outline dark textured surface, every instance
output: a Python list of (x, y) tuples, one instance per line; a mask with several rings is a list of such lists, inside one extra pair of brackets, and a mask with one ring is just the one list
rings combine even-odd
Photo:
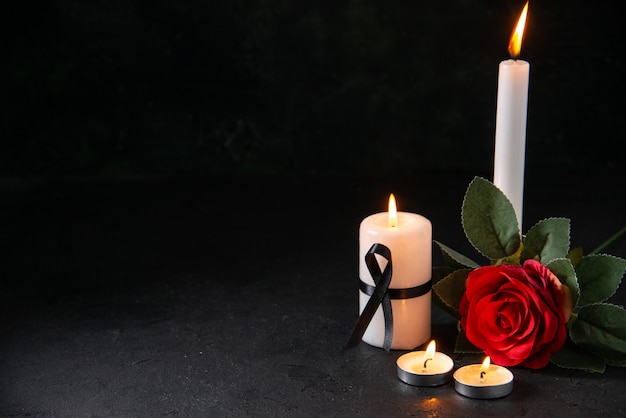
[[(341, 351), (357, 315), (357, 230), (361, 218), (383, 209), (389, 192), (394, 191), (401, 209), (421, 213), (433, 221), (434, 238), (460, 250), (466, 249), (458, 215), (464, 190), (476, 172), (429, 172), (401, 179), (311, 178), (245, 178), (177, 179), (124, 182), (73, 182), (5, 184), (0, 193), (2, 224), (2, 319), (0, 334), (0, 416), (261, 416), (621, 416), (626, 414), (626, 401), (622, 395), (626, 374), (623, 368), (610, 368), (602, 375), (549, 367), (538, 372), (514, 368), (515, 386), (512, 395), (496, 401), (477, 401), (457, 395), (452, 384), (435, 388), (416, 388), (405, 385), (395, 377), (395, 359), (403, 352), (386, 352), (363, 344), (346, 352)], [(624, 225), (623, 210), (626, 175), (623, 171), (605, 170), (589, 173), (574, 182), (567, 173), (528, 173), (525, 213), (527, 226), (547, 216), (564, 216), (572, 218), (572, 244), (591, 250)], [(442, 349), (451, 355), (455, 326), (450, 317), (434, 309), (433, 335)], [(479, 361), (478, 355), (452, 355), (457, 366)], [(626, 257), (626, 241), (622, 238), (606, 251)], [(613, 301), (625, 303), (624, 289), (620, 289)]]

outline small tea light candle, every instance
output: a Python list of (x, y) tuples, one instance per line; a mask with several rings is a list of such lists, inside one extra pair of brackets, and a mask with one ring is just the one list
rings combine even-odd
[(470, 365), (459, 368), (454, 374), (455, 384), (456, 391), (462, 395), (472, 398), (479, 399), (494, 399), (503, 397), (508, 395), (512, 392), (513, 386), (513, 374), (507, 368), (490, 364), (490, 357), (487, 356), (481, 365), (477, 364)]
[(454, 365), (452, 359), (444, 353), (437, 352), (434, 339), (428, 346), (426, 351), (418, 351), (406, 353), (398, 358), (397, 363), (397, 371), (399, 379), (408, 384), (415, 386), (437, 386), (442, 385), (448, 382), (452, 379), (452, 370)]

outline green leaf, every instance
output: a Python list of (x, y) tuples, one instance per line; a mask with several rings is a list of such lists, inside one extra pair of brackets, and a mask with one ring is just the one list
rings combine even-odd
[(613, 366), (622, 367), (626, 367), (626, 359), (621, 359), (623, 360), (613, 361), (607, 361), (607, 364)]
[(550, 359), (552, 363), (559, 367), (573, 369), (583, 370), (593, 372), (603, 373), (606, 368), (606, 362), (602, 359), (584, 350), (576, 345), (568, 338), (567, 338), (563, 347), (557, 353), (552, 355)]
[(472, 353), (470, 354), (478, 353), (482, 353), (483, 351), (474, 346), (467, 338), (465, 332), (460, 328), (458, 333), (455, 345), (454, 352), (457, 353)]
[(566, 258), (559, 258), (552, 261), (545, 266), (561, 281), (561, 283), (568, 287), (571, 293), (573, 302), (572, 307), (577, 306), (579, 298), (580, 292), (575, 270), (570, 260)]
[(614, 256), (601, 254), (601, 255), (584, 256), (576, 268), (580, 290), (579, 306), (584, 306), (604, 301), (614, 294), (618, 287), (626, 269), (626, 260)]
[(578, 247), (572, 248), (569, 252), (566, 257), (567, 258), (571, 261), (573, 266), (575, 267), (579, 264), (583, 257), (583, 252), (582, 247)]
[(444, 278), (454, 271), (455, 270), (449, 267), (444, 266), (442, 267), (433, 267), (432, 270), (432, 281), (433, 285), (437, 283)]
[(491, 260), (496, 260), (513, 255), (519, 249), (521, 242), (519, 227), (513, 206), (503, 193), (489, 181), (476, 176), (469, 185), (464, 198), (462, 209), (462, 221), (465, 234), (472, 245), (481, 253)]
[(547, 264), (553, 259), (566, 257), (569, 249), (570, 241), (570, 220), (566, 218), (549, 218), (541, 221), (534, 225), (527, 233), (523, 243), (523, 248), (521, 256), (522, 261), (535, 258), (543, 264)]
[(468, 275), (473, 269), (461, 269), (453, 272), (433, 285), (433, 290), (444, 304), (450, 309), (446, 309), (450, 312), (458, 319), (460, 318), (459, 309), (459, 305), (462, 297), (465, 291), (465, 281)]
[(480, 267), (480, 265), (467, 257), (463, 255), (441, 243), (437, 241), (433, 242), (440, 247), (443, 257), (447, 265), (453, 269), (470, 268), (476, 268)]
[(626, 359), (626, 310), (619, 306), (604, 303), (600, 303), (582, 307), (578, 313), (577, 318), (573, 323), (570, 329), (570, 336), (575, 343), (583, 349), (612, 363), (623, 363)]
[[(432, 280), (433, 286), (437, 284), (441, 280), (454, 271), (454, 270), (448, 267), (433, 267), (432, 272)], [(432, 293), (432, 299), (433, 303), (454, 317), (458, 319), (459, 315), (458, 311), (452, 308), (443, 301), (434, 290)]]

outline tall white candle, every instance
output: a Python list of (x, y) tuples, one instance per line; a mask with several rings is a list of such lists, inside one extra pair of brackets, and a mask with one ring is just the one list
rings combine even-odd
[(526, 132), (529, 76), (530, 66), (528, 62), (516, 59), (521, 49), (521, 42), (525, 26), (528, 4), (526, 3), (512, 36), (509, 46), (509, 52), (512, 58), (501, 62), (499, 68), (496, 121), (494, 172), (494, 184), (504, 192), (514, 207), (520, 228), (522, 223)]
[[(432, 259), (432, 226), (430, 221), (421, 215), (405, 212), (397, 212), (397, 219), (393, 219), (394, 208), (390, 208), (390, 212), (381, 212), (367, 217), (361, 222), (359, 234), (359, 272), (361, 280), (374, 287), (374, 281), (365, 263), (365, 255), (374, 243), (379, 243), (388, 247), (391, 252), (393, 272), (389, 289), (405, 289), (425, 284), (431, 279)], [(431, 337), (431, 291), (423, 295), (409, 299), (392, 299), (393, 335), (391, 349), (413, 349), (424, 343)], [(361, 340), (373, 346), (383, 347), (385, 334), (384, 317), (380, 305)], [(362, 312), (370, 297), (359, 290), (359, 312)], [(384, 264), (380, 264), (381, 270), (384, 269)]]

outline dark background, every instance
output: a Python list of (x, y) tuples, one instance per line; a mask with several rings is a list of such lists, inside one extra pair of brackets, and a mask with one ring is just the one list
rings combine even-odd
[[(421, 410), (435, 415), (526, 416), (555, 415), (622, 416), (624, 369), (614, 368), (599, 376), (551, 368), (544, 373), (516, 370), (516, 388), (511, 397), (491, 404), (462, 398), (450, 387), (410, 388), (396, 379), (393, 356), (365, 344), (340, 354), (357, 315), (358, 227), (363, 217), (384, 210), (389, 191), (397, 194), (400, 210), (421, 213), (433, 222), (433, 238), (483, 263), (463, 235), (459, 213), (465, 188), (474, 175), (492, 176), (498, 62), (507, 58), (507, 42), (524, 3), (520, 0), (304, 1), (129, 1), (3, 1), (0, 16), (0, 416), (155, 416), (163, 413), (208, 416), (368, 416), (411, 415)], [(524, 229), (549, 216), (562, 216), (572, 219), (571, 244), (589, 252), (624, 227), (626, 168), (623, 155), (626, 91), (622, 3), (532, 0), (522, 57), (531, 63)], [(456, 323), (435, 309), (433, 331), (444, 352), (453, 352)], [(624, 235), (605, 250), (622, 258), (626, 253)], [(457, 366), (479, 360), (455, 354)], [(625, 290), (622, 285), (614, 301), (623, 305)]]
[[(524, 3), (520, 1), (339, 1), (293, 2), (277, 0), (253, 1), (194, 1), (170, 2), (56, 0), (36, 5), (28, 0), (2, 5), (1, 125), (0, 176), (11, 179), (78, 176), (116, 177), (245, 174), (297, 174), (404, 175), (425, 169), (463, 168), (490, 175), (492, 164), (498, 62), (507, 58), (507, 41)], [(624, 39), (618, 2), (535, 1), (530, 4), (529, 19), (521, 57), (531, 63), (526, 166), (579, 172), (588, 168), (625, 167), (621, 150), (625, 125)]]

